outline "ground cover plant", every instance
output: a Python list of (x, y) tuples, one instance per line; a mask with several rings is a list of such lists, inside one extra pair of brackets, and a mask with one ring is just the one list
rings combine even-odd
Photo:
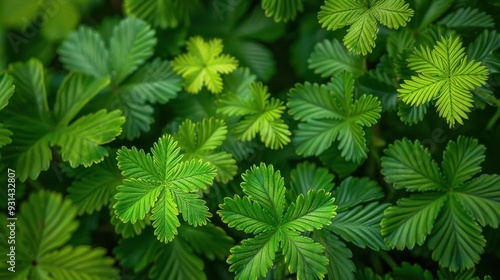
[(16, 0), (0, 1), (0, 193), (1, 279), (460, 279), (500, 279), (497, 267), (500, 262), (500, 97), (500, 2), (493, 0), (259, 0), (121, 0), (27, 0), (21, 7)]

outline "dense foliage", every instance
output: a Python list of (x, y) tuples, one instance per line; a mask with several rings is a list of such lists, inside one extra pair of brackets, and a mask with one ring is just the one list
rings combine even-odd
[(453, 279), (499, 279), (497, 266), (500, 261), (500, 122), (500, 32), (500, 2), (493, 0), (175, 0), (71, 1), (54, 0), (0, 1), (0, 232), (1, 238), (0, 279)]

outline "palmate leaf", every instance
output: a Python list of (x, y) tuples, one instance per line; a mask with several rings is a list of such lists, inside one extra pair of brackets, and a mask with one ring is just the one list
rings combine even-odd
[(126, 178), (121, 186), (117, 186), (118, 192), (115, 196), (117, 201), (114, 206), (116, 215), (124, 222), (142, 220), (150, 210), (152, 214), (151, 217), (157, 238), (162, 242), (171, 242), (177, 233), (177, 228), (181, 225), (177, 215), (181, 212), (183, 217), (188, 223), (196, 226), (206, 224), (207, 220), (211, 215), (204, 203), (195, 192), (211, 184), (216, 174), (214, 167), (209, 164), (194, 160), (185, 162), (181, 162), (183, 155), (179, 153), (179, 149), (172, 136), (168, 135), (160, 138), (151, 150), (151, 154), (147, 154), (142, 150), (122, 148), (117, 153), (118, 166)]
[(437, 43), (432, 50), (427, 47), (422, 47), (416, 50), (414, 54), (408, 59), (409, 67), (418, 73), (418, 76), (413, 76), (411, 80), (406, 80), (401, 84), (398, 90), (402, 101), (410, 105), (420, 105), (432, 100), (436, 100), (437, 110), (440, 116), (446, 118), (451, 128), (456, 122), (463, 125), (463, 119), (468, 119), (467, 114), (473, 106), (472, 95), (470, 91), (485, 84), (489, 70), (479, 62), (469, 61), (465, 55), (465, 51), (459, 38), (450, 36), (446, 38), (442, 37)]
[(328, 30), (336, 30), (344, 27), (350, 24), (350, 26), (344, 39), (344, 43), (348, 50), (358, 54), (366, 55), (371, 52), (375, 45), (375, 41), (378, 32), (377, 23), (396, 29), (405, 26), (413, 15), (413, 10), (402, 0), (374, 0), (376, 1), (360, 0), (351, 1), (347, 0), (325, 0), (325, 3), (318, 14), (319, 23)]
[(297, 146), (296, 150), (298, 154), (306, 156), (313, 155), (319, 155), (327, 149), (336, 140), (340, 141), (338, 147), (343, 157), (349, 161), (360, 162), (367, 157), (367, 151), (365, 135), (363, 127), (375, 124), (380, 116), (381, 106), (377, 98), (370, 95), (363, 95), (355, 101), (353, 97), (354, 83), (353, 75), (345, 71), (332, 78), (330, 83), (325, 86), (314, 84), (297, 85), (290, 91), (288, 106), (295, 119), (304, 120), (304, 123), (299, 123), (294, 139)]
[[(102, 111), (76, 118), (83, 107), (103, 88), (109, 83), (108, 78), (95, 78), (79, 73), (71, 73), (64, 79), (57, 92), (53, 112), (49, 112), (45, 87), (43, 67), (40, 61), (33, 59), (25, 63), (17, 63), (12, 65), (10, 71), (13, 75), (18, 94), (11, 99), (8, 113), (13, 117), (5, 124), (14, 134), (12, 145), (17, 148), (7, 152), (6, 157), (15, 160), (20, 180), (24, 181), (29, 177), (35, 180), (41, 171), (48, 169), (52, 156), (50, 147), (59, 146), (63, 160), (68, 161), (72, 167), (82, 165), (87, 166), (102, 161), (107, 152), (101, 145), (114, 140), (121, 132), (121, 126), (125, 120), (120, 116), (119, 111), (110, 112)], [(33, 163), (27, 166), (25, 162)], [(26, 125), (17, 125), (21, 123)]]
[(302, 0), (293, 0), (289, 1), (283, 0), (262, 0), (262, 9), (266, 10), (265, 11), (267, 17), (274, 17), (275, 22), (282, 22), (280, 21), (286, 22), (289, 20), (294, 20), (298, 12), (301, 12), (303, 9), (303, 5)]
[(322, 279), (327, 270), (324, 266), (329, 262), (323, 254), (325, 248), (308, 237), (301, 236), (302, 232), (321, 228), (330, 223), (335, 214), (336, 207), (330, 194), (322, 190), (317, 191), (311, 190), (304, 195), (300, 193), (294, 202), (286, 208), (285, 189), (279, 170), (275, 172), (272, 165), (266, 166), (263, 162), (259, 167), (255, 166), (242, 175), (243, 179), (241, 186), (246, 195), (242, 199), (237, 195), (233, 198), (226, 197), (218, 212), (224, 222), (230, 226), (251, 233), (258, 234), (254, 238), (244, 239), (241, 244), (231, 248), (231, 254), (227, 261), (230, 265), (230, 271), (236, 272), (236, 279), (253, 279), (266, 276), (275, 259), (277, 250), (281, 248), (289, 271), (297, 274), (298, 278)]
[[(124, 238), (129, 238), (141, 235), (141, 233), (147, 228), (145, 227), (150, 225), (150, 218), (147, 214), (144, 219), (135, 221), (135, 223), (127, 222), (126, 223), (117, 218), (114, 212), (114, 208), (110, 208), (110, 222), (114, 227), (115, 232), (120, 235)], [(112, 198), (110, 205), (114, 205), (116, 203), (116, 199)]]
[(213, 39), (206, 43), (200, 36), (190, 37), (190, 40), (186, 43), (187, 53), (177, 56), (171, 64), (175, 72), (183, 77), (184, 81), (184, 87), (187, 92), (195, 94), (199, 92), (203, 86), (207, 86), (208, 90), (215, 94), (220, 93), (223, 88), (221, 74), (229, 74), (237, 68), (238, 64), (236, 59), (226, 54), (222, 54), (223, 47), (221, 39)]
[[(483, 253), (485, 244), (481, 226), (490, 225), (497, 228), (500, 221), (500, 191), (498, 175), (485, 175), (472, 179), (481, 169), (480, 165), (484, 159), (484, 146), (478, 144), (477, 140), (460, 136), (456, 141), (450, 141), (444, 153), (442, 163), (443, 175), (439, 175), (439, 185), (433, 192), (426, 189), (423, 193), (400, 199), (397, 206), (390, 207), (384, 212), (385, 217), (381, 222), (382, 234), (390, 245), (399, 249), (406, 247), (411, 249), (416, 244), (422, 245), (428, 235), (430, 236), (428, 245), (432, 252), (433, 259), (439, 262), (442, 267), (455, 271), (472, 268), (479, 260), (479, 255)], [(413, 143), (405, 139), (401, 142), (397, 142), (386, 151), (387, 156), (382, 158), (383, 174), (397, 174), (400, 168), (396, 165), (384, 165), (388, 161), (393, 162), (396, 156), (400, 158), (402, 153), (391, 153), (402, 148), (411, 153), (426, 153), (422, 145), (417, 140)], [(429, 155), (417, 165), (422, 166), (435, 165)], [(407, 178), (411, 182), (414, 175), (400, 175), (401, 179)], [(410, 191), (415, 191), (415, 187), (411, 185), (403, 187)], [(415, 164), (411, 164), (407, 167), (415, 168)], [(437, 174), (441, 174), (439, 169)]]
[(356, 206), (361, 203), (363, 203), (382, 198), (385, 195), (375, 181), (366, 178), (346, 177), (341, 183), (338, 187), (333, 190), (333, 195), (335, 198), (335, 203), (338, 207), (337, 211), (340, 212), (344, 211), (349, 208)]
[(236, 125), (233, 129), (233, 133), (239, 141), (251, 141), (259, 132), (261, 141), (269, 148), (274, 149), (280, 149), (290, 142), (288, 126), (281, 118), (285, 108), (284, 104), (279, 100), (271, 97), (267, 87), (259, 82), (257, 83), (251, 83), (249, 87), (249, 95), (243, 94), (228, 93), (218, 100), (219, 105), (217, 109), (218, 113), (228, 116), (245, 116)]
[(337, 39), (333, 39), (332, 41), (326, 40), (317, 44), (316, 45), (308, 60), (309, 68), (314, 70), (314, 73), (319, 74), (323, 77), (330, 77), (340, 73), (345, 70), (346, 70), (352, 73), (354, 77), (361, 76), (366, 71), (362, 57), (356, 56), (348, 51)]
[(117, 246), (113, 250), (114, 255), (116, 256), (121, 266), (132, 269), (137, 273), (145, 269), (148, 265), (154, 261), (157, 250), (161, 244), (154, 237), (153, 232), (151, 227), (147, 227), (144, 234), (129, 238), (124, 238), (120, 239)]

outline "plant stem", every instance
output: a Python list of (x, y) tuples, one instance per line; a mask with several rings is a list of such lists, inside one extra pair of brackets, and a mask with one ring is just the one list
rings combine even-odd
[(500, 107), (499, 107), (496, 112), (494, 116), (490, 119), (487, 125), (487, 130), (489, 130), (493, 129), (493, 128), (497, 121), (500, 117)]
[(499, 108), (500, 108), (500, 100), (496, 99), (494, 95), (483, 92), (478, 90), (479, 91), (474, 91), (477, 93), (488, 100), (494, 104)]
[(378, 254), (382, 260), (383, 259), (391, 268), (395, 267), (399, 266), (398, 265), (394, 259), (385, 251), (382, 251), (382, 250), (378, 252)]

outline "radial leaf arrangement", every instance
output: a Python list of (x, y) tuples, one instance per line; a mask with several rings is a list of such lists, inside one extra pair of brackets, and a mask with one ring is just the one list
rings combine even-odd
[(223, 83), (221, 74), (229, 74), (237, 68), (239, 62), (233, 57), (226, 54), (222, 54), (223, 48), (222, 40), (217, 38), (206, 42), (199, 36), (194, 36), (186, 43), (187, 53), (181, 54), (176, 57), (172, 63), (172, 66), (175, 72), (183, 77), (185, 90), (190, 93), (197, 94), (205, 85), (209, 91), (215, 94), (220, 93), (223, 89)]
[(154, 110), (150, 104), (158, 103), (163, 104), (176, 97), (181, 88), (182, 79), (175, 74), (168, 61), (157, 58), (150, 62), (146, 62), (153, 54), (157, 41), (154, 30), (143, 20), (130, 17), (122, 20), (112, 28), (111, 35), (108, 48), (103, 37), (93, 29), (83, 26), (79, 30), (74, 32), (64, 41), (59, 49), (60, 59), (66, 69), (87, 74), (99, 78), (107, 76), (111, 77), (110, 83), (97, 98), (97, 106), (112, 109), (120, 109), (126, 118), (123, 136), (131, 140), (138, 137), (144, 132), (148, 131), (154, 120), (153, 116)]
[(273, 17), (276, 22), (282, 22), (280, 21), (286, 22), (290, 20), (294, 20), (296, 17), (298, 12), (301, 12), (303, 9), (303, 0), (262, 0), (261, 5), (265, 12), (266, 16)]
[(259, 132), (261, 141), (269, 148), (274, 149), (280, 149), (290, 142), (290, 132), (287, 124), (283, 122), (282, 115), (286, 107), (280, 99), (272, 98), (267, 87), (260, 82), (254, 82), (249, 85), (249, 94), (239, 94), (229, 93), (221, 97), (218, 101), (218, 105), (217, 112), (224, 116), (231, 117), (233, 116), (242, 117), (232, 130), (237, 139), (243, 141), (250, 141), (256, 137)]
[(364, 127), (369, 127), (375, 124), (380, 117), (381, 107), (377, 98), (371, 95), (363, 95), (355, 100), (353, 95), (354, 87), (354, 80), (351, 73), (344, 72), (334, 77), (328, 85), (311, 84), (307, 82), (303, 84), (298, 84), (290, 91), (288, 105), (290, 114), (297, 120), (304, 121), (298, 125), (294, 138), (297, 153), (304, 156), (319, 155), (332, 145), (333, 141), (338, 140), (338, 147), (343, 157), (349, 161), (360, 162), (367, 157), (367, 150)]
[(179, 126), (179, 131), (172, 135), (176, 140), (184, 156), (183, 160), (188, 161), (194, 159), (199, 159), (205, 162), (208, 162), (217, 169), (217, 175), (216, 180), (225, 183), (232, 179), (236, 174), (237, 170), (236, 161), (229, 152), (219, 150), (226, 138), (228, 132), (227, 127), (223, 120), (205, 118), (202, 122), (194, 123), (188, 119)]
[[(14, 92), (13, 78), (6, 74), (2, 74), (4, 75), (0, 75), (0, 110), (1, 110), (8, 105), (8, 101)], [(5, 145), (11, 143), (12, 141), (10, 137), (12, 136), (12, 132), (8, 129), (0, 122), (0, 148)]]
[(124, 147), (117, 152), (118, 165), (124, 177), (123, 185), (117, 187), (118, 192), (115, 196), (117, 201), (114, 206), (116, 214), (121, 221), (134, 223), (143, 219), (150, 211), (154, 229), (154, 233), (161, 242), (171, 242), (177, 234), (180, 223), (178, 216), (181, 212), (184, 220), (190, 224), (196, 226), (205, 225), (208, 219), (212, 216), (207, 206), (197, 193), (199, 189), (205, 189), (207, 185), (211, 185), (216, 174), (216, 169), (208, 163), (204, 163), (200, 160), (182, 161), (183, 156), (176, 142), (170, 134), (162, 137), (154, 144), (150, 154), (146, 154), (143, 150), (138, 150), (134, 147), (130, 149)]
[(142, 19), (155, 26), (163, 28), (175, 28), (179, 25), (185, 23), (189, 23), (191, 14), (200, 6), (199, 0), (124, 0), (124, 8), (125, 14), (135, 16)]
[(405, 26), (412, 16), (414, 12), (404, 0), (326, 0), (318, 15), (319, 22), (324, 29), (331, 30), (336, 30), (346, 26), (350, 26), (343, 41), (348, 50), (358, 54), (366, 55), (371, 52), (374, 47), (378, 32), (377, 24), (379, 23), (389, 28), (394, 29)]
[[(49, 279), (48, 275), (57, 275), (59, 279), (73, 279), (77, 280), (92, 279), (102, 280), (109, 279), (114, 279), (118, 277), (118, 272), (114, 266), (114, 260), (107, 256), (106, 250), (102, 248), (92, 248), (86, 245), (80, 245), (76, 246), (66, 245), (71, 238), (74, 232), (78, 229), (79, 223), (76, 219), (77, 210), (69, 200), (64, 200), (60, 194), (42, 190), (29, 196), (28, 200), (22, 204), (17, 221), (16, 240), (16, 255), (15, 278), (5, 266), (8, 262), (6, 254), (2, 254), (0, 268), (1, 266), (0, 278), (4, 279)], [(0, 232), (4, 235), (7, 227), (3, 226)], [(8, 248), (6, 243), (2, 245)]]
[(438, 114), (445, 119), (452, 128), (456, 123), (463, 124), (463, 120), (468, 118), (467, 114), (474, 106), (471, 91), (485, 84), (488, 76), (488, 69), (479, 62), (469, 60), (465, 54), (465, 48), (463, 48), (460, 38), (450, 36), (448, 37), (442, 37), (432, 49), (423, 46), (419, 49), (415, 50), (414, 54), (408, 58), (408, 66), (413, 70), (417, 72), (418, 76), (412, 76), (411, 80), (406, 80), (400, 86), (398, 90), (400, 98), (407, 104), (412, 105), (421, 105), (431, 101), (436, 100), (436, 106)]
[(398, 189), (405, 189), (413, 194), (409, 198), (400, 198), (396, 206), (391, 206), (384, 213), (385, 217), (381, 223), (383, 235), (391, 248), (403, 249), (406, 247), (411, 249), (417, 244), (421, 246), (430, 235), (427, 245), (432, 251), (432, 258), (439, 262), (440, 266), (455, 271), (472, 268), (477, 264), (487, 242), (482, 234), (482, 227), (489, 225), (496, 229), (500, 222), (500, 175), (482, 175), (474, 178), (481, 170), (481, 164), (484, 160), (485, 146), (478, 144), (477, 140), (460, 136), (456, 141), (450, 141), (445, 150), (440, 169), (429, 152), (418, 140), (413, 142), (405, 138), (390, 145), (385, 151), (385, 155), (382, 159), (382, 171), (386, 181)]
[(272, 165), (267, 166), (262, 163), (259, 167), (255, 166), (242, 175), (243, 181), (241, 185), (245, 196), (235, 195), (233, 199), (226, 197), (218, 213), (229, 226), (257, 236), (243, 240), (240, 245), (233, 247), (227, 261), (230, 265), (230, 271), (236, 272), (236, 279), (256, 279), (260, 277), (265, 277), (275, 260), (277, 252), (280, 248), (290, 273), (297, 273), (297, 279), (322, 279), (327, 271), (326, 267), (328, 260), (324, 255), (324, 248), (309, 237), (302, 235), (302, 233), (320, 229), (326, 225), (330, 224), (337, 208), (331, 195), (323, 190), (310, 190), (305, 195), (300, 193), (291, 204), (286, 205), (284, 180), (279, 171), (275, 171)]
[(104, 109), (85, 115), (80, 115), (82, 108), (102, 89), (109, 84), (109, 77), (97, 78), (79, 73), (68, 73), (58, 88), (52, 110), (49, 109), (43, 66), (41, 62), (34, 58), (24, 63), (15, 63), (10, 66), (9, 73), (13, 78), (13, 83), (16, 87), (16, 92), (9, 101), (9, 106), (0, 113), (6, 120), (5, 127), (13, 133), (11, 144), (5, 147), (5, 156), (11, 163), (21, 181), (25, 181), (27, 178), (36, 179), (40, 172), (48, 169), (52, 159), (52, 152), (51, 147), (59, 147), (62, 160), (68, 162), (73, 168), (82, 165), (87, 167), (104, 159), (108, 152), (102, 145), (115, 139), (122, 131), (121, 126), (125, 120), (118, 109), (110, 112)]

